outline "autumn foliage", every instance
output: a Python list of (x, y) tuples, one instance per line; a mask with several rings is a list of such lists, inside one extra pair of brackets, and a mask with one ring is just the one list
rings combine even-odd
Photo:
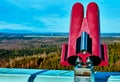
[[(54, 42), (54, 46), (53, 43), (51, 43), (49, 44), (44, 42), (44, 44), (41, 43), (41, 46), (35, 47), (26, 48), (22, 49), (16, 49), (10, 50), (0, 49), (0, 67), (15, 68), (23, 68), (40, 69), (55, 69), (59, 70), (57, 69), (73, 70), (73, 66), (69, 67), (65, 67), (60, 65), (61, 49), (61, 45), (62, 43), (60, 42), (64, 42), (68, 39), (61, 40), (63, 39), (56, 39), (56, 41), (59, 41), (59, 44), (58, 44)], [(120, 43), (108, 43), (108, 51), (109, 61), (109, 65), (104, 67), (96, 66), (93, 68), (97, 71), (103, 71), (116, 72), (116, 71), (120, 72)]]

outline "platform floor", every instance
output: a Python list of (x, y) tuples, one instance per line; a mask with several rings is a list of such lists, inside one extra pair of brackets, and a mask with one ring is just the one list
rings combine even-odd
[[(53, 70), (37, 69), (21, 69), (15, 68), (17, 69), (13, 68), (0, 68), (0, 82), (74, 82), (74, 71), (66, 70)], [(120, 72), (95, 72), (95, 82), (120, 82)], [(116, 76), (118, 77), (115, 77)], [(118, 80), (115, 80), (116, 79)]]

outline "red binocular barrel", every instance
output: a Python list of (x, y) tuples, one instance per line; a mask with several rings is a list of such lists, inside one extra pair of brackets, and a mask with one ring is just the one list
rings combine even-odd
[(99, 14), (99, 10), (97, 4), (93, 2), (92, 2), (88, 4), (86, 12), (86, 17), (84, 17), (84, 11), (83, 7), (81, 3), (77, 3), (73, 5), (72, 10), (70, 26), (70, 30), (69, 37), (68, 45), (63, 45), (62, 49), (61, 64), (66, 66), (69, 65), (76, 65), (76, 61), (78, 61), (78, 60), (84, 64), (82, 65), (88, 65), (90, 63), (94, 66), (99, 65), (103, 66), (108, 65), (108, 63), (107, 48), (106, 44), (100, 44), (100, 29)]

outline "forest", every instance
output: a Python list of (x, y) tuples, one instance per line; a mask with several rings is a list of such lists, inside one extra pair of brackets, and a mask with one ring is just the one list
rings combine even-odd
[[(39, 38), (21, 39), (15, 38), (14, 40), (13, 38), (8, 40), (6, 39), (2, 40), (1, 38), (0, 43), (0, 67), (15, 68), (19, 68), (42, 69), (51, 69), (62, 70), (60, 69), (68, 70), (72, 70), (75, 68), (72, 66), (68, 67), (62, 66), (60, 64), (61, 51), (61, 47), (62, 43), (66, 43), (68, 39), (68, 38)], [(120, 46), (119, 39), (113, 38), (112, 39), (102, 38), (102, 43), (106, 43), (108, 46), (109, 64), (109, 65), (104, 67), (96, 66), (93, 68), (97, 71), (120, 72)], [(7, 48), (7, 46), (11, 46), (13, 44), (15, 45), (19, 45), (22, 47), (20, 47), (12, 46), (15, 48)], [(21, 45), (25, 45), (24, 44), (29, 47), (21, 46)], [(3, 47), (1, 47), (1, 45), (6, 45)], [(31, 45), (33, 46), (28, 46)]]

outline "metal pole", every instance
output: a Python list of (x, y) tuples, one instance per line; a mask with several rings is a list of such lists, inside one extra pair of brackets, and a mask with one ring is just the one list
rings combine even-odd
[(89, 68), (74, 68), (74, 82), (95, 82), (95, 78), (94, 71), (93, 67)]
[(87, 51), (87, 48), (88, 36), (87, 32), (82, 32), (81, 37), (80, 46), (80, 50), (84, 55)]

